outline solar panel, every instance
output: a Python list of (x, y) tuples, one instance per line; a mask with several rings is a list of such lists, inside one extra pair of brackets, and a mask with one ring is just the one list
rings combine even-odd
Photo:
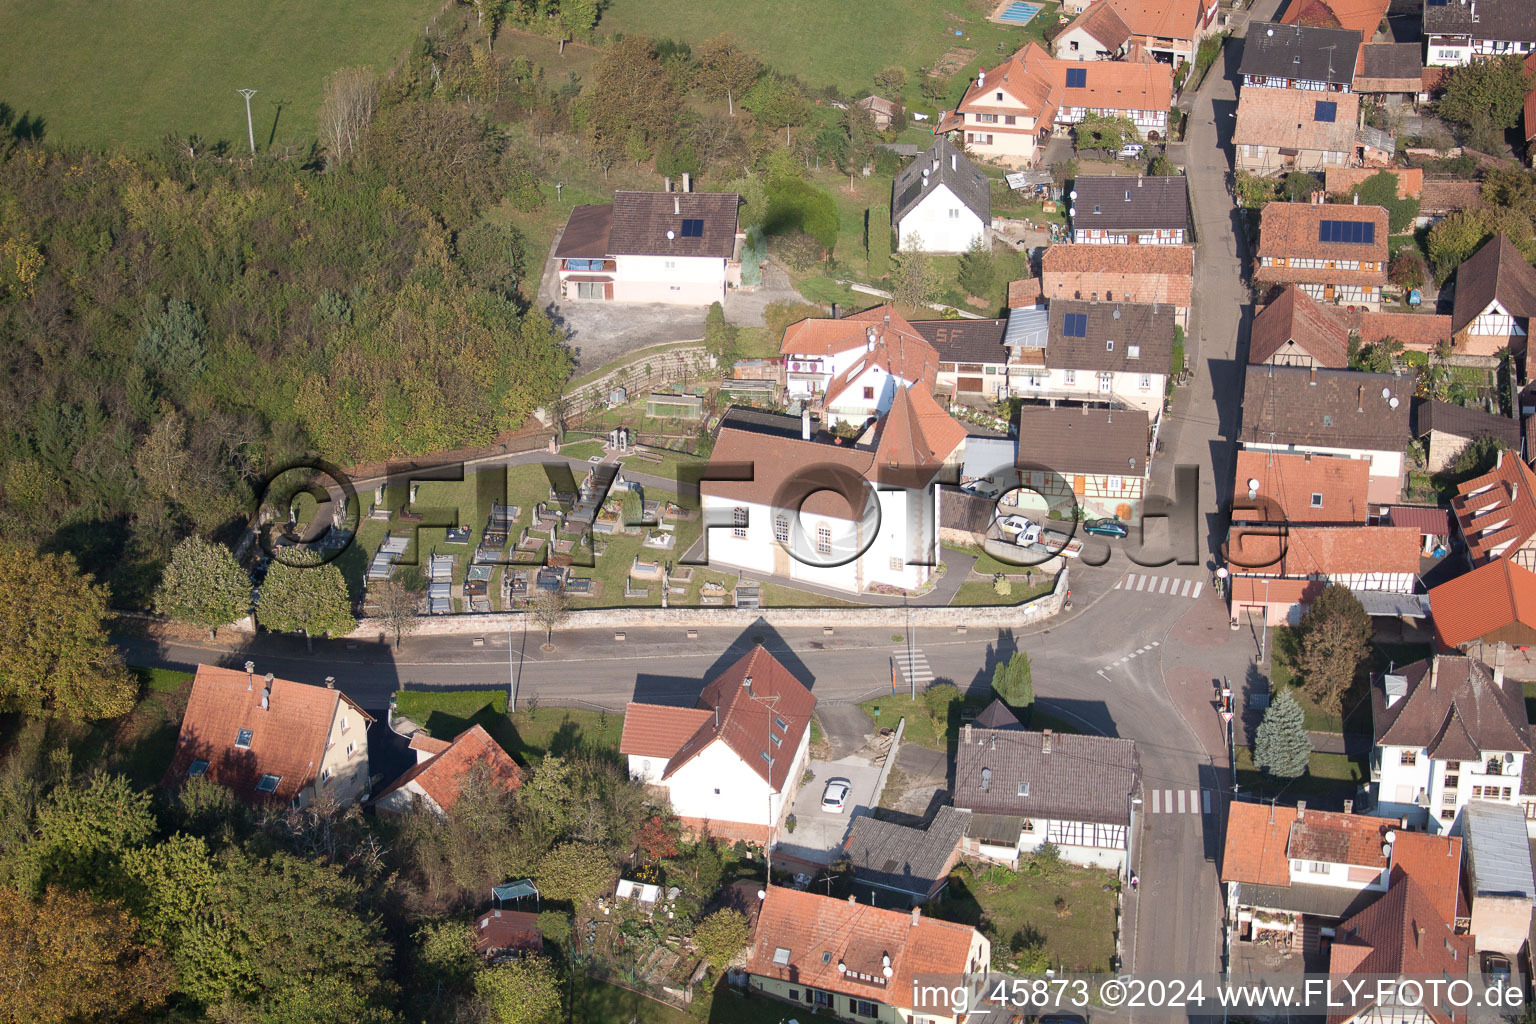
[(681, 233), (682, 237), (702, 237), (703, 231), (703, 219), (684, 219), (682, 222), (682, 228)]
[(1315, 113), (1314, 117), (1315, 121), (1320, 122), (1331, 123), (1335, 122), (1337, 109), (1337, 103), (1333, 101), (1317, 101), (1315, 107)]
[(1063, 332), (1064, 336), (1086, 338), (1087, 319), (1086, 314), (1076, 313), (1078, 314), (1069, 313), (1065, 315)]
[(1066, 74), (1066, 86), (1069, 88), (1082, 88), (1086, 87), (1086, 69), (1082, 68), (1068, 68)]
[(1327, 243), (1374, 244), (1374, 224), (1369, 222), (1353, 221), (1324, 220), (1319, 223), (1319, 241)]

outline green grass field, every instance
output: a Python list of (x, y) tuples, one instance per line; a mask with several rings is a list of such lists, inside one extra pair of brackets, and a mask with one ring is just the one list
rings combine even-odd
[(133, 0), (112, 4), (67, 0), (46, 4), (0, 0), (0, 101), (43, 120), (45, 140), (94, 146), (117, 142), (141, 146), (155, 145), (170, 131), (201, 136), (206, 144), (227, 140), (233, 153), (248, 152), (244, 102), (235, 90), (253, 87), (252, 111), (257, 147), (306, 144), (314, 135), (324, 77), (342, 66), (369, 65), (384, 72), (402, 55), (439, 6), (431, 0), (371, 0), (367, 3), (316, 3), (294, 0), (241, 4), (203, 1)]
[(424, 727), (434, 738), (451, 739), (475, 723), (481, 725), (503, 748), (525, 763), (534, 763), (547, 753), (563, 754), (575, 750), (616, 754), (623, 726), (623, 715), (592, 710), (560, 707), (528, 708), (520, 699), (519, 711), (507, 716), (507, 693), (503, 690), (421, 690), (396, 693), (396, 712)]
[(950, 886), (933, 912), (937, 917), (975, 926), (987, 919), (997, 934), (1022, 946), (1020, 939), (1034, 934), (1042, 940), (1054, 965), (1070, 971), (1107, 971), (1115, 949), (1117, 881), (1109, 871), (1060, 863), (1030, 867), (1016, 873), (1000, 866), (974, 873), (965, 865), (951, 873)]

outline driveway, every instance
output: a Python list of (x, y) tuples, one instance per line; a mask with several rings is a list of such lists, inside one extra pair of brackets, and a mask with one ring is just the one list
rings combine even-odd
[[(809, 766), (815, 777), (799, 790), (792, 805), (796, 826), (793, 834), (782, 830), (774, 851), (776, 856), (786, 856), (813, 864), (826, 864), (832, 861), (841, 847), (854, 817), (871, 813), (875, 805), (875, 790), (880, 768), (857, 754), (831, 761), (811, 761)], [(831, 778), (845, 778), (852, 784), (852, 791), (844, 810), (840, 812), (823, 811), (820, 804), (825, 785)]]
[(873, 732), (874, 726), (868, 715), (855, 703), (839, 703), (821, 702), (814, 711), (821, 727), (823, 740), (830, 749), (832, 759), (845, 758), (862, 748)]
[[(580, 301), (559, 298), (557, 263), (552, 256), (546, 262), (536, 303), (557, 326), (569, 332), (569, 345), (577, 364), (577, 373), (588, 373), (645, 346), (667, 342), (702, 339), (708, 307), (657, 303), (617, 303), (594, 300)], [(750, 291), (737, 290), (729, 291), (723, 305), (729, 322), (738, 326), (760, 327), (764, 325), (763, 311), (773, 301), (802, 301), (782, 269), (772, 264), (764, 267), (764, 284)], [(555, 236), (550, 253), (558, 246), (562, 232)]]

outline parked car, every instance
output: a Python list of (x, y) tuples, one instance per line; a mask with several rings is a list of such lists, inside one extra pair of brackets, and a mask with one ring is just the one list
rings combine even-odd
[(1036, 543), (1040, 540), (1041, 529), (1039, 525), (1021, 515), (1004, 516), (998, 520), (999, 527), (1002, 532), (1013, 535), (1013, 542), (1020, 546), (1028, 546)]
[(841, 812), (846, 809), (847, 802), (851, 793), (851, 782), (845, 778), (834, 778), (827, 781), (821, 802), (822, 810)]
[(1118, 158), (1123, 159), (1140, 159), (1144, 156), (1145, 149), (1144, 145), (1140, 143), (1129, 143), (1122, 147), (1118, 152)]
[(1083, 528), (1086, 533), (1104, 537), (1123, 538), (1128, 537), (1128, 526), (1117, 518), (1090, 520), (1084, 524)]
[(1481, 957), (1481, 972), (1491, 983), (1501, 986), (1509, 982), (1512, 974), (1512, 968), (1510, 960), (1506, 957), (1498, 953), (1484, 952)]

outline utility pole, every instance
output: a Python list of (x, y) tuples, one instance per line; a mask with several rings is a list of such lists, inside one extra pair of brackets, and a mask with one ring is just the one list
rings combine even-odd
[(240, 89), (236, 91), (244, 98), (247, 116), (248, 128), (248, 136), (251, 153), (255, 156), (254, 137), (254, 133), (250, 103), (251, 97), (258, 91), (254, 89)]

